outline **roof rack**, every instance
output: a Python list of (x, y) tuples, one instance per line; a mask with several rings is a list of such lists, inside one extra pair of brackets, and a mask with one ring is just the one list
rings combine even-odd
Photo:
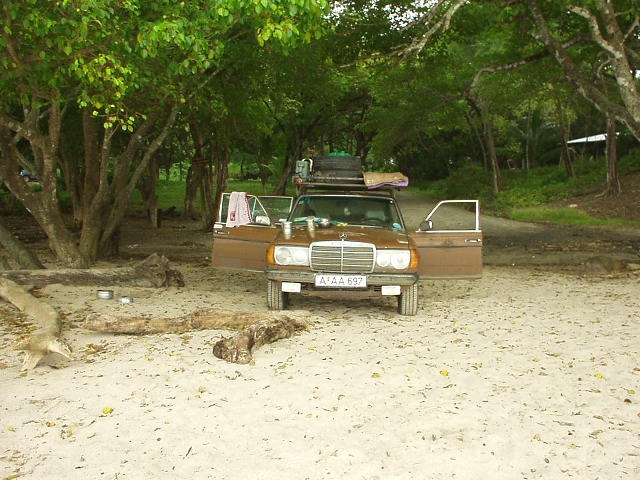
[(396, 191), (399, 187), (408, 185), (408, 178), (398, 172), (388, 173), (363, 172), (360, 157), (348, 156), (333, 156), (309, 158), (297, 161), (293, 181), (299, 194), (309, 189), (365, 191), (383, 190)]
[(381, 194), (391, 195), (394, 199), (396, 197), (396, 193), (400, 188), (396, 186), (386, 185), (374, 188), (367, 187), (364, 183), (358, 184), (319, 183), (315, 182), (303, 182), (305, 183), (296, 184), (296, 191), (297, 195), (304, 195), (310, 192), (320, 192), (356, 193)]

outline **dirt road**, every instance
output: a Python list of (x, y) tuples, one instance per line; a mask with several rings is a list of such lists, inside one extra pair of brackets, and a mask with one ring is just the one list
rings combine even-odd
[[(640, 262), (640, 231), (629, 228), (581, 227), (561, 225), (518, 222), (503, 218), (481, 215), (481, 226), (484, 236), (484, 262), (488, 265), (540, 265), (577, 266), (583, 264), (587, 259), (596, 255), (604, 255), (635, 262)], [(414, 229), (433, 207), (435, 203), (413, 192), (401, 191), (397, 197), (409, 228)], [(460, 215), (471, 215), (471, 214), (460, 209)]]

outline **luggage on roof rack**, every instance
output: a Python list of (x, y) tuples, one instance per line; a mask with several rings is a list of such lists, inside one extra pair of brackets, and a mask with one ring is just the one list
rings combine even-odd
[(294, 183), (298, 185), (310, 183), (321, 184), (364, 185), (362, 166), (360, 157), (347, 155), (341, 155), (339, 156), (324, 156), (304, 159), (297, 162), (294, 178)]
[(374, 172), (363, 172), (360, 157), (347, 155), (331, 155), (304, 159), (297, 162), (293, 180), (299, 192), (308, 188), (325, 189), (362, 190), (383, 188), (390, 189), (408, 185), (408, 178), (399, 172), (388, 173)]

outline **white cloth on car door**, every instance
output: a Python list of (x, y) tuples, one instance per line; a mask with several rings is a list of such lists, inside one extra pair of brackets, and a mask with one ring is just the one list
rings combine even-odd
[(230, 196), (226, 226), (231, 227), (249, 224), (252, 221), (250, 211), (249, 204), (246, 192), (232, 192)]

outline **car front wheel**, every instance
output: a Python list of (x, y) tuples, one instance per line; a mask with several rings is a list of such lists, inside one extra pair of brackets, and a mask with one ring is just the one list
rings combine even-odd
[(418, 309), (418, 282), (406, 287), (403, 287), (400, 295), (398, 298), (398, 311), (401, 315), (412, 316), (416, 316)]
[(285, 309), (288, 298), (288, 294), (282, 291), (282, 283), (278, 281), (272, 280), (268, 280), (267, 291), (267, 303), (270, 310), (280, 311)]

